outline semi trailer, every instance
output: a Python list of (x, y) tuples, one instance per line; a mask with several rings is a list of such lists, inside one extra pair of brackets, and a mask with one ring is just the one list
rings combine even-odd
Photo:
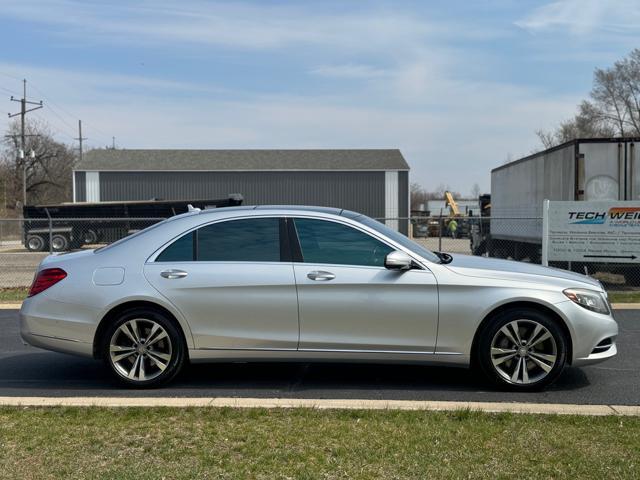
[(23, 243), (29, 251), (47, 251), (60, 252), (80, 248), (84, 245), (91, 244), (110, 243), (151, 225), (163, 219), (188, 211), (189, 205), (200, 209), (236, 206), (242, 205), (243, 199), (242, 194), (230, 194), (228, 198), (203, 200), (163, 200), (83, 203), (66, 203), (50, 205), (28, 206), (23, 207)]
[(490, 217), (486, 220), (480, 220), (474, 225), (471, 237), (471, 248), (475, 255), (485, 254), (494, 257), (541, 262), (543, 203), (545, 199), (559, 201), (601, 201), (640, 200), (640, 179), (637, 172), (640, 167), (640, 138), (613, 138), (608, 139), (577, 139), (506, 164), (493, 169), (491, 173), (491, 197), (484, 202), (490, 201)]

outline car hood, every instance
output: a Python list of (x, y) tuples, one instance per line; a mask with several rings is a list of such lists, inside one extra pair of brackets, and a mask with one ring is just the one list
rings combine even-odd
[(515, 277), (521, 277), (522, 275), (533, 276), (532, 281), (540, 281), (544, 277), (551, 277), (579, 283), (583, 284), (587, 284), (601, 291), (602, 287), (599, 281), (588, 276), (564, 270), (523, 262), (457, 254), (453, 254), (451, 263), (445, 265), (446, 267), (458, 274), (477, 277), (492, 278), (501, 278), (503, 279), (511, 274)]

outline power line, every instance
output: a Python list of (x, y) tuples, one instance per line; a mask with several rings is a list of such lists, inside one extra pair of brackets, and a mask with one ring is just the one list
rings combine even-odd
[(0, 75), (2, 75), (6, 77), (11, 78), (15, 80), (22, 81), (22, 80), (20, 77), (0, 71)]
[(6, 92), (7, 93), (14, 95), (19, 95), (19, 93), (17, 91), (9, 89), (5, 87), (1, 87), (0, 85), (0, 90), (2, 90)]
[(55, 115), (60, 121), (68, 127), (72, 129), (75, 129), (75, 127), (64, 119), (58, 112), (51, 107), (51, 105), (48, 105), (48, 111), (49, 111)]
[(35, 117), (45, 122), (47, 126), (53, 130), (55, 134), (63, 135), (64, 136), (71, 140), (75, 140), (73, 131), (70, 131), (63, 128), (58, 124), (50, 119), (48, 119), (39, 114), (34, 114)]
[[(62, 112), (64, 112), (67, 116), (75, 121), (79, 117), (72, 113), (68, 110), (64, 108), (59, 104), (55, 102), (49, 97), (47, 97), (41, 89), (34, 85), (32, 85), (34, 89), (40, 93), (42, 97), (46, 100), (48, 104), (48, 108), (55, 114), (67, 125), (71, 128), (75, 130), (75, 126), (72, 126), (64, 120), (61, 117), (53, 108), (54, 105)], [(92, 124), (85, 121), (84, 123), (100, 134), (98, 138), (105, 141), (112, 136), (97, 128)]]
[[(54, 130), (63, 135), (73, 140), (77, 140), (75, 131), (76, 127), (65, 118), (65, 116), (75, 122), (78, 117), (47, 96), (43, 91), (30, 81), (30, 86), (40, 94), (43, 99), (47, 102), (46, 107), (65, 127), (57, 126)], [(108, 134), (95, 126), (91, 123), (84, 121), (85, 125), (88, 125), (91, 129), (96, 131), (100, 135), (92, 135), (102, 143), (107, 144), (112, 143), (107, 139), (112, 139), (112, 135)], [(19, 77), (0, 71), (0, 74), (9, 78), (21, 80)], [(16, 94), (16, 92), (3, 87), (0, 88), (10, 94)], [(50, 120), (37, 115), (37, 117), (46, 122), (55, 124)], [(69, 131), (74, 132), (69, 135)]]

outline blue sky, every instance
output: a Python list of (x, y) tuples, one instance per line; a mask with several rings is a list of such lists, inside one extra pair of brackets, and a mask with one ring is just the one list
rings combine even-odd
[[(519, 0), (457, 1), (247, 1), (231, 2), (180, 0), (139, 1), (0, 0), (0, 100), (8, 113), (18, 106), (7, 98), (21, 91), (20, 79), (27, 78), (31, 98), (45, 101), (46, 107), (32, 115), (47, 120), (58, 139), (70, 143), (76, 135), (77, 118), (82, 118), (88, 145), (105, 146), (114, 135), (119, 148), (401, 148), (412, 169), (411, 178), (429, 189), (443, 184), (467, 194), (475, 182), (488, 191), (490, 169), (539, 148), (535, 129), (550, 129), (574, 113), (577, 103), (589, 93), (594, 67), (606, 67), (640, 44), (640, 2), (625, 0), (561, 0), (552, 2)], [(0, 128), (6, 129), (8, 118), (1, 116)]]

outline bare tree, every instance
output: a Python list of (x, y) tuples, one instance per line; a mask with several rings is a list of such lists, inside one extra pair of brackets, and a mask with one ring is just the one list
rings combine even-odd
[(536, 132), (543, 146), (547, 148), (581, 137), (590, 138), (627, 137), (640, 136), (640, 49), (635, 49), (625, 58), (615, 63), (612, 67), (605, 69), (595, 69), (594, 74), (593, 86), (590, 94), (590, 99), (584, 101), (579, 105), (577, 114), (571, 119), (563, 122), (552, 132), (541, 130)]
[(479, 197), (481, 193), (481, 189), (478, 183), (474, 183), (471, 190), (471, 198), (473, 198), (475, 199)]
[[(20, 141), (20, 128), (17, 122), (10, 124), (7, 134), (3, 143), (4, 148), (0, 153), (0, 172), (6, 181), (7, 203), (10, 208), (15, 207), (18, 202), (22, 202), (22, 181), (24, 168), (26, 163), (26, 180), (27, 200), (28, 204), (45, 203), (67, 201), (71, 200), (72, 181), (71, 176), (76, 157), (72, 148), (55, 140), (47, 124), (43, 121), (27, 120), (26, 130), (27, 136), (24, 156), (19, 155)], [(34, 151), (33, 157), (29, 154)]]
[(421, 204), (426, 204), (427, 198), (427, 194), (423, 187), (418, 183), (412, 182), (410, 186), (410, 198), (411, 210), (418, 210)]
[(453, 191), (451, 187), (447, 183), (447, 185), (440, 183), (434, 191), (428, 192), (428, 196), (432, 199), (444, 199), (445, 195), (445, 192), (449, 191), (452, 195), (454, 199), (461, 198), (461, 194), (457, 191)]
[[(461, 198), (461, 194), (456, 191), (452, 191), (450, 185), (439, 184), (434, 191), (426, 191), (419, 183), (412, 182), (410, 186), (410, 196), (411, 210), (418, 210), (420, 204), (426, 205), (429, 200), (445, 200), (445, 191), (450, 191), (454, 199), (458, 199)], [(480, 190), (478, 185), (478, 190)]]

